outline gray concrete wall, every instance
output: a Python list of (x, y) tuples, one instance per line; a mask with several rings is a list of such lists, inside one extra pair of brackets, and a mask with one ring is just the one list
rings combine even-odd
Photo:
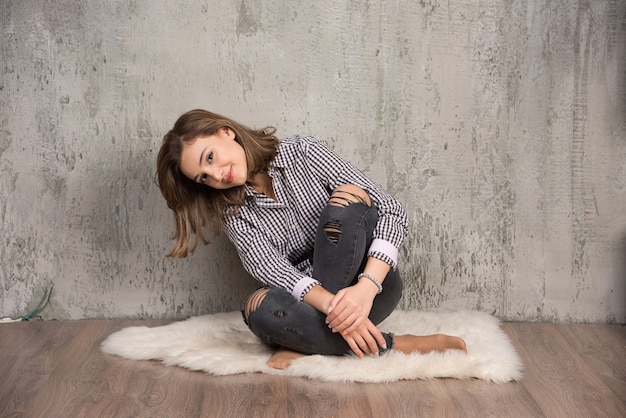
[(18, 317), (38, 303), (46, 287), (55, 284), (44, 318), (182, 317), (238, 308), (255, 283), (244, 273), (230, 244), (222, 237), (184, 261), (165, 259), (174, 221), (154, 182), (155, 158), (162, 137), (181, 113), (196, 107), (208, 108), (253, 126), (276, 125), (280, 134), (313, 134), (327, 139), (333, 147), (397, 196), (405, 204), (413, 226), (400, 257), (406, 288), (401, 307), (423, 309), (479, 309), (509, 320), (626, 322), (626, 6), (624, 0), (454, 0), (395, 1), (89, 0), (5, 0), (0, 3), (1, 24), (0, 133), (0, 316)]

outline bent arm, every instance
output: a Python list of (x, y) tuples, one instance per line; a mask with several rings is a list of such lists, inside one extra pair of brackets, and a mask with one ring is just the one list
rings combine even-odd
[(319, 311), (327, 315), (330, 310), (331, 302), (334, 296), (335, 295), (325, 289), (321, 285), (317, 285), (310, 289), (304, 296), (303, 301), (308, 304), (312, 306)]

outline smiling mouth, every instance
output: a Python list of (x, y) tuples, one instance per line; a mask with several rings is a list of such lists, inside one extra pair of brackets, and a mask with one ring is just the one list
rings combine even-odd
[(228, 184), (232, 183), (234, 177), (233, 170), (232, 166), (231, 166), (226, 178), (226, 183), (228, 183)]

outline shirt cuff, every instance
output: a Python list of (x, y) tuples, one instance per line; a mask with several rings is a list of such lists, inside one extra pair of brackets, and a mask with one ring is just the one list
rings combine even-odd
[(397, 264), (398, 250), (393, 244), (388, 241), (381, 239), (377, 238), (372, 241), (369, 249), (368, 254), (372, 254), (376, 253), (386, 255), (384, 258), (391, 261), (390, 265), (395, 269), (395, 267)]
[(292, 295), (297, 301), (302, 301), (304, 297), (309, 290), (315, 286), (321, 284), (320, 282), (310, 277), (304, 277), (297, 282), (292, 291)]

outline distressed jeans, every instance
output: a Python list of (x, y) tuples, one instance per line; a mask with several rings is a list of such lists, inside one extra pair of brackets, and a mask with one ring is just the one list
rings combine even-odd
[[(357, 276), (363, 269), (367, 260), (367, 252), (372, 240), (372, 234), (378, 220), (378, 212), (375, 207), (353, 202), (346, 206), (327, 204), (322, 212), (318, 226), (314, 250), (312, 276), (321, 283), (324, 288), (333, 293), (357, 282)], [(298, 301), (287, 291), (281, 288), (270, 288), (258, 307), (250, 312), (246, 322), (253, 333), (264, 343), (273, 347), (283, 347), (306, 354), (343, 355), (349, 353), (351, 349), (340, 333), (333, 333), (325, 322), (326, 315), (306, 303)], [(383, 292), (375, 297), (369, 318), (376, 326), (382, 321), (396, 308), (402, 293), (402, 282), (397, 270), (390, 270), (383, 283)], [(393, 347), (393, 334), (383, 332), (388, 351)], [(336, 226), (337, 231), (329, 232), (328, 225)], [(381, 353), (386, 351), (379, 347)]]

